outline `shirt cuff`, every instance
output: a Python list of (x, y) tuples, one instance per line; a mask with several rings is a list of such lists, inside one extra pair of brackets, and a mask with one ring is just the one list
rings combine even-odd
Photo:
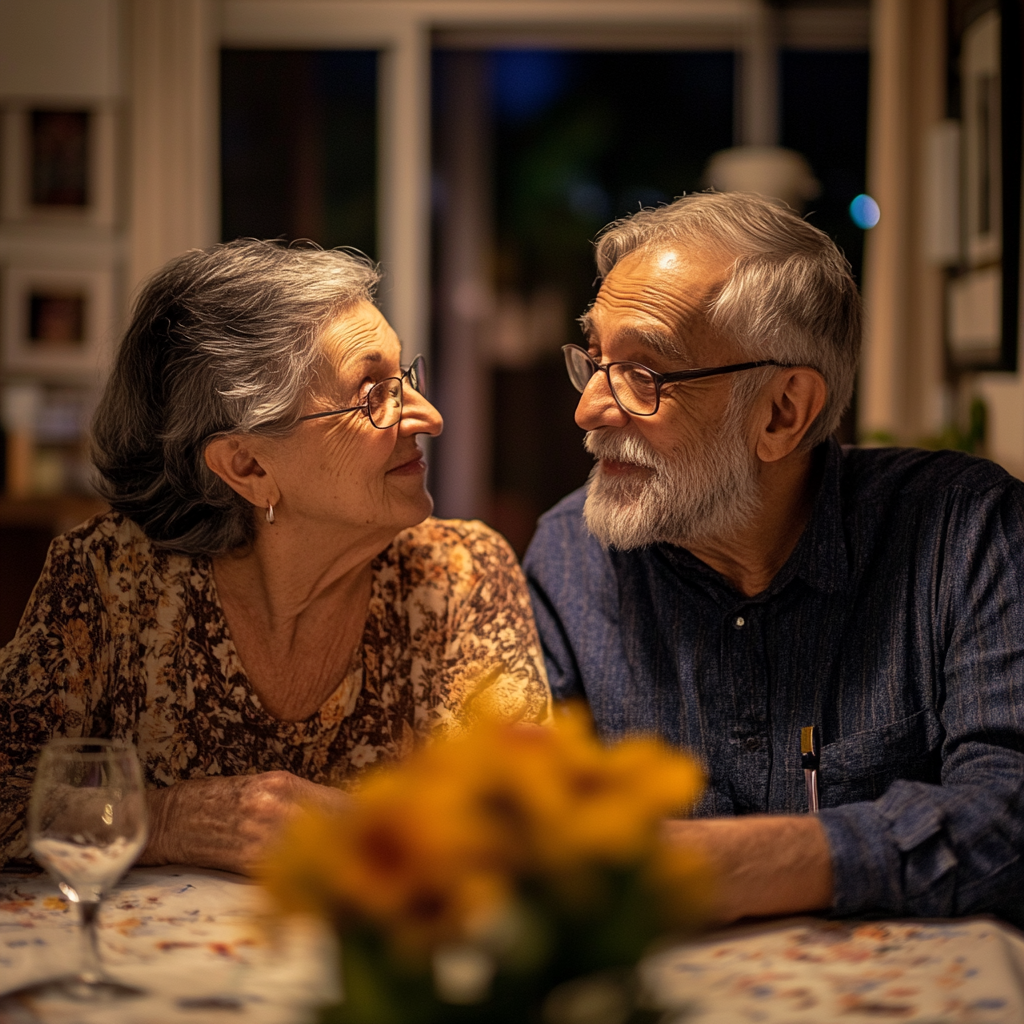
[(826, 835), (831, 855), (833, 883), (833, 912), (842, 917), (870, 912), (903, 913), (903, 897), (901, 881), (901, 858), (888, 833), (888, 823), (874, 802), (860, 802), (821, 810), (818, 816)]

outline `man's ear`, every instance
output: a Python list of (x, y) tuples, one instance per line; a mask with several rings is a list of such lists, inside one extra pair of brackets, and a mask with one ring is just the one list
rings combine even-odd
[(764, 462), (778, 462), (797, 449), (804, 437), (823, 409), (827, 394), (827, 386), (821, 374), (813, 368), (801, 366), (779, 371), (763, 393), (766, 406), (756, 444), (756, 455)]
[(247, 438), (229, 435), (215, 438), (208, 443), (204, 451), (204, 458), (208, 468), (240, 495), (254, 505), (261, 508), (278, 503), (280, 493), (273, 478), (261, 464)]

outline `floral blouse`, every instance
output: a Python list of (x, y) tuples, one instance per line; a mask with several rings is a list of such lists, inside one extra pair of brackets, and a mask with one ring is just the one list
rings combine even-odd
[(37, 752), (53, 735), (127, 737), (136, 744), (149, 786), (166, 786), (188, 779), (285, 770), (318, 783), (346, 785), (368, 766), (398, 758), (434, 729), (454, 727), (485, 708), (516, 719), (542, 722), (549, 713), (549, 691), (523, 576), (505, 540), (481, 523), (430, 519), (402, 533), (375, 559), (365, 631), (341, 685), (312, 716), (298, 722), (275, 719), (263, 708), (242, 667), (221, 607), (210, 560), (155, 548), (133, 522), (113, 512), (96, 517), (55, 540), (14, 639), (0, 651), (0, 863), (26, 855), (24, 820)]

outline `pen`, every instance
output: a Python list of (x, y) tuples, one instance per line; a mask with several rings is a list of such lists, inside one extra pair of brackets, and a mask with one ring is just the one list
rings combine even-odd
[(808, 726), (801, 729), (801, 761), (804, 772), (808, 803), (808, 812), (814, 814), (819, 811), (818, 786), (819, 750), (820, 750), (818, 728), (814, 726)]

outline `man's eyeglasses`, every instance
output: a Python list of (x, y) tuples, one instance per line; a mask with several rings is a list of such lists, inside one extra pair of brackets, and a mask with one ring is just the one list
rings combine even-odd
[(574, 387), (582, 394), (593, 375), (599, 372), (606, 374), (612, 396), (620, 408), (628, 414), (638, 416), (652, 416), (659, 410), (661, 389), (666, 384), (737, 372), (765, 366), (788, 366), (774, 360), (762, 360), (719, 367), (694, 369), (662, 374), (636, 362), (623, 361), (600, 364), (593, 359), (586, 350), (575, 344), (562, 345), (569, 377)]
[(398, 424), (401, 419), (404, 406), (404, 381), (408, 380), (411, 387), (421, 395), (425, 393), (425, 362), (422, 355), (418, 355), (399, 377), (388, 377), (378, 382), (371, 387), (362, 403), (356, 406), (316, 413), (299, 417), (299, 422), (323, 418), (361, 410), (365, 412), (373, 426), (379, 429), (387, 429)]

